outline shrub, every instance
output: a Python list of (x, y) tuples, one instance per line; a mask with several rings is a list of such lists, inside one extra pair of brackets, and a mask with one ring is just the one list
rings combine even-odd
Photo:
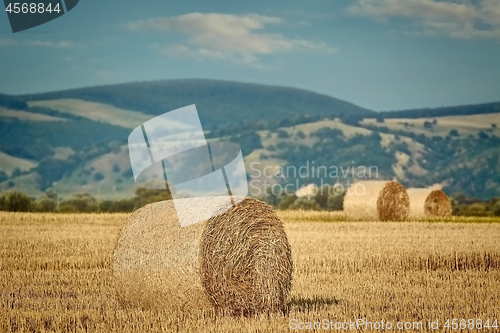
[(306, 136), (305, 135), (302, 131), (298, 131), (297, 133), (297, 137), (301, 139), (305, 139)]
[(114, 164), (112, 170), (114, 173), (117, 173), (121, 171), (120, 167), (118, 166), (120, 165)]
[(458, 137), (459, 135), (458, 131), (456, 129), (452, 129), (451, 131), (450, 129), (449, 135), (451, 136)]

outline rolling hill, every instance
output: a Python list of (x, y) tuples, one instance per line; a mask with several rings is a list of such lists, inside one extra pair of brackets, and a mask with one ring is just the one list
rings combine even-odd
[[(128, 156), (127, 137), (132, 129), (156, 115), (190, 104), (196, 104), (209, 141), (235, 141), (242, 149), (250, 181), (254, 181), (253, 192), (264, 189), (263, 170), (275, 171), (283, 167), (299, 168), (308, 163), (318, 166), (376, 166), (379, 179), (397, 179), (407, 186), (429, 186), (439, 183), (448, 194), (459, 192), (485, 199), (500, 195), (500, 103), (432, 109), (399, 111), (394, 113), (377, 113), (331, 97), (297, 89), (213, 80), (168, 80), (86, 88), (23, 96), (0, 95), (0, 192), (17, 188), (37, 197), (51, 187), (63, 197), (84, 192), (104, 198), (125, 198), (133, 196), (135, 188)], [(296, 185), (353, 180), (356, 176), (347, 174), (343, 179), (313, 176), (302, 177)], [(290, 183), (293, 179), (270, 177), (268, 185)]]
[(147, 82), (140, 82), (84, 88), (49, 93), (21, 96), (28, 101), (33, 101), (67, 99), (73, 99), (107, 104), (120, 108), (156, 116), (187, 105), (196, 104), (199, 115), (203, 126), (209, 128), (221, 125), (254, 122), (261, 120), (274, 120), (307, 114), (313, 117), (325, 117), (329, 118), (347, 115), (357, 115), (365, 117), (373, 116), (373, 112), (329, 96), (299, 89), (248, 83), (199, 79), (188, 79), (184, 80), (171, 80)]

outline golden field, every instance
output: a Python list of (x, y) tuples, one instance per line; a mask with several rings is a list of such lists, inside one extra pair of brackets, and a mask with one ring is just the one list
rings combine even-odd
[[(288, 314), (253, 318), (215, 317), (212, 312), (183, 313), (161, 310), (121, 309), (117, 302), (111, 280), (111, 258), (121, 223), (125, 220), (127, 214), (86, 214), (78, 215), (11, 213), (0, 213), (0, 332), (203, 332), (291, 332), (290, 323), (321, 322), (325, 319), (333, 323), (359, 319), (375, 322), (423, 323), (423, 329), (413, 328), (404, 331), (427, 331), (428, 320), (439, 321), (439, 332), (447, 319), (466, 319), (500, 321), (500, 219), (453, 218), (445, 220), (378, 223), (344, 221), (342, 214), (326, 212), (285, 211), (278, 214), (284, 221), (293, 253), (295, 271)], [(478, 330), (467, 328), (463, 331), (495, 332), (500, 330), (494, 328)], [(373, 331), (361, 326), (358, 331)], [(315, 331), (331, 331), (321, 327)]]

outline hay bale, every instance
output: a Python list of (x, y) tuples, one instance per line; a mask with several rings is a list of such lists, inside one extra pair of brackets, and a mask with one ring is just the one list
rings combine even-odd
[[(290, 246), (285, 233), (283, 224), (270, 206), (251, 198), (246, 198), (237, 205), (226, 211), (224, 201), (214, 196), (213, 201), (219, 200), (222, 213), (202, 222), (184, 227), (180, 226), (172, 201), (164, 201), (148, 205), (134, 212), (126, 221), (121, 230), (113, 257), (113, 276), (119, 302), (122, 306), (157, 307), (178, 308), (186, 312), (197, 308), (214, 308), (220, 313), (248, 316), (260, 313), (278, 312), (285, 309), (287, 297), (290, 291), (293, 269)], [(203, 210), (199, 205), (192, 209)]]
[(452, 208), (450, 200), (442, 190), (438, 190), (431, 188), (410, 188), (406, 190), (410, 199), (410, 204), (409, 217), (412, 218), (439, 217), (446, 217), (451, 216)]
[(347, 219), (358, 220), (386, 221), (391, 220), (403, 220), (408, 216), (409, 206), (409, 198), (404, 187), (396, 181), (362, 181), (352, 184), (344, 198), (344, 211)]

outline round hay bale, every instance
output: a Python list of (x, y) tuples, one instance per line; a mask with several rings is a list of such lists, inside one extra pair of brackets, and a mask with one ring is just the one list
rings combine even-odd
[(442, 190), (423, 188), (411, 188), (407, 189), (410, 200), (410, 204), (409, 217), (412, 218), (437, 217), (446, 217), (451, 216), (452, 208), (450, 200)]
[[(246, 198), (236, 206), (226, 210), (224, 201), (215, 197), (211, 200), (219, 200), (222, 213), (202, 222), (181, 227), (172, 201), (164, 201), (148, 205), (134, 212), (126, 221), (121, 230), (113, 256), (113, 277), (119, 303), (126, 307), (136, 306), (144, 308), (157, 307), (178, 308), (185, 312), (197, 308), (214, 308), (219, 313), (242, 316), (283, 311), (286, 307), (287, 297), (290, 291), (293, 272), (291, 250), (282, 222), (270, 206), (255, 199)], [(192, 206), (197, 211), (204, 207)]]
[(344, 211), (347, 219), (356, 220), (386, 221), (395, 220), (403, 220), (408, 216), (409, 206), (409, 198), (404, 187), (396, 181), (362, 181), (352, 184), (344, 198)]

